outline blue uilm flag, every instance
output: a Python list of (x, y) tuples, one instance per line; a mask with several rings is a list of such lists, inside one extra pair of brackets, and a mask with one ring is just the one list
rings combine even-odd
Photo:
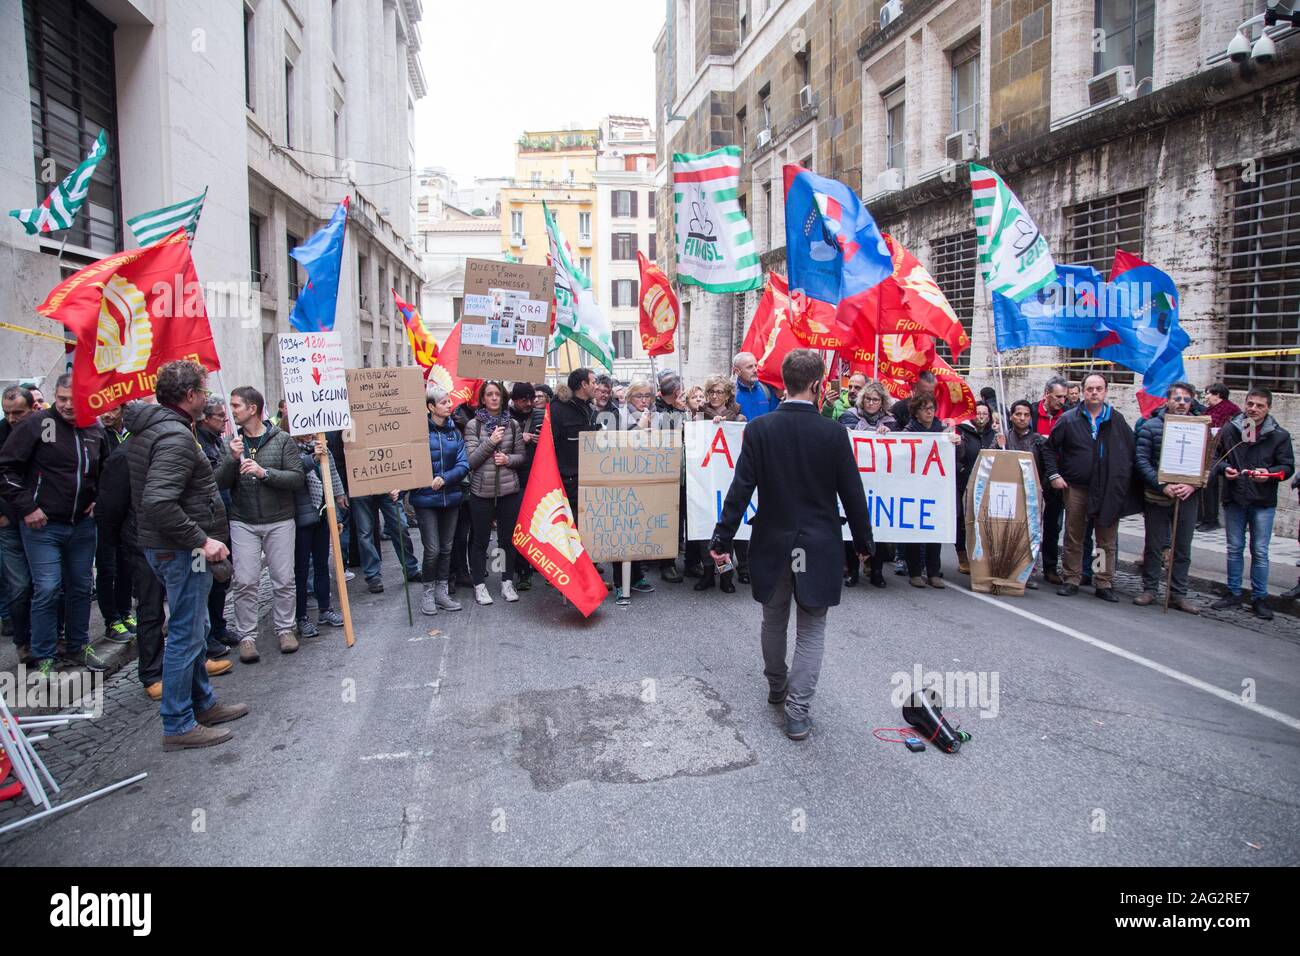
[(1176, 286), (1168, 274), (1131, 254), (1117, 249), (1109, 284), (1109, 305), (1101, 322), (1108, 334), (1096, 347), (1098, 357), (1113, 361), (1143, 375), (1144, 383), (1137, 396), (1140, 407), (1145, 415), (1163, 403), (1169, 385), (1186, 377), (1182, 353), (1191, 340), (1179, 323), (1179, 304)]
[(302, 264), (308, 274), (308, 281), (296, 300), (289, 321), (291, 326), (299, 332), (331, 331), (334, 326), (343, 247), (350, 197), (345, 197), (335, 211), (330, 221), (303, 244), (290, 251), (290, 256)]
[(1100, 302), (1104, 297), (1104, 281), (1099, 271), (1089, 266), (1056, 265), (1057, 279), (1018, 302), (996, 291), (992, 293), (997, 351), (1002, 351), (1029, 346), (1047, 346), (1083, 349), (1092, 349), (1107, 332), (1099, 326)]

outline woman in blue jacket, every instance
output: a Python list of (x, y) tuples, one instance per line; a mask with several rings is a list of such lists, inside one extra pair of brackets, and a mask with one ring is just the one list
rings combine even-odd
[(423, 571), (424, 591), (421, 604), (422, 613), (433, 616), (440, 609), (455, 611), (463, 608), (449, 594), (450, 558), (463, 495), (462, 484), (470, 472), (464, 439), (450, 418), (453, 404), (450, 395), (439, 386), (431, 384), (427, 387), (426, 400), (429, 413), (429, 446), (433, 475), (432, 486), (411, 492), (410, 499), (415, 508), (423, 546)]

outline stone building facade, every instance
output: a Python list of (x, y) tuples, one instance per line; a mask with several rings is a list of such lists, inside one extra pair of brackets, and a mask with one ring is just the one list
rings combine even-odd
[[(675, 3), (657, 43), (660, 105), (666, 118), (659, 153), (665, 190), (670, 190), (670, 154), (743, 142), (742, 193), (768, 268), (784, 271), (781, 164), (812, 159), (812, 168), (857, 190), (882, 228), (900, 239), (929, 269), (970, 331), (973, 345), (958, 364), (976, 389), (993, 381), (988, 299), (977, 270), (966, 161), (973, 159), (1001, 173), (1035, 219), (1059, 263), (1090, 263), (1106, 273), (1117, 247), (1136, 253), (1171, 274), (1181, 292), (1181, 322), (1193, 339), (1188, 355), (1277, 349), (1300, 344), (1300, 220), (1291, 214), (1300, 191), (1300, 41), (1282, 25), (1271, 28), (1278, 52), (1271, 61), (1229, 62), (1225, 48), (1240, 24), (1264, 10), (1264, 0), (1164, 0), (1135, 4), (1099, 4), (1092, 0), (900, 0), (883, 29), (879, 2), (683, 0)], [(1254, 383), (1273, 388), (1278, 417), (1300, 434), (1300, 357), (1266, 356), (1188, 361), (1188, 378), (1199, 387), (1223, 380), (1237, 396)], [(688, 377), (724, 367), (753, 310), (756, 295), (716, 298), (691, 291)], [(1039, 396), (1043, 379), (1068, 362), (1089, 362), (1088, 355), (1036, 347), (1001, 354), (1008, 399)], [(1116, 369), (1114, 395), (1121, 409), (1135, 416), (1133, 376)], [(662, 264), (671, 271), (671, 205), (660, 216)], [(803, 109), (796, 95), (808, 76), (812, 105)], [(1278, 528), (1296, 527), (1292, 496)], [(761, 128), (771, 128), (771, 144), (756, 142)], [(809, 66), (795, 52), (806, 36)], [(693, 43), (678, 42), (688, 24)], [(1263, 25), (1244, 28), (1253, 41)], [(1087, 366), (1065, 369), (1078, 379)]]

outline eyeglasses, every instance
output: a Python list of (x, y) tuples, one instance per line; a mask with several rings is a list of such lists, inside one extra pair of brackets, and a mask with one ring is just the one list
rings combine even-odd
[(872, 395), (867, 395), (863, 400), (864, 403), (879, 403), (883, 400), (878, 396)]
[(726, 390), (722, 388), (713, 388), (706, 390), (706, 395), (726, 394)]

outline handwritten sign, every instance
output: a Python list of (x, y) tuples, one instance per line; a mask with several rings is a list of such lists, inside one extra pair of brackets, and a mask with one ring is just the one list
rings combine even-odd
[(583, 431), (579, 451), (579, 529), (584, 547), (595, 561), (615, 560), (664, 559), (675, 557), (678, 543), (679, 502), (682, 453), (680, 434), (674, 430), (650, 431)]
[(282, 388), (287, 410), (287, 430), (294, 436), (351, 428), (352, 423), (340, 333), (332, 331), (311, 333), (281, 333), (278, 338)]
[[(955, 450), (945, 434), (897, 432), (884, 435), (849, 432), (851, 445), (865, 491), (875, 541), (899, 543), (953, 543), (956, 538)], [(688, 535), (690, 540), (709, 540), (720, 515), (743, 444), (744, 423), (693, 422), (685, 425), (686, 474)], [(748, 541), (751, 522), (758, 509), (758, 495), (756, 491), (735, 538)], [(846, 525), (843, 530), (843, 540), (852, 540)]]
[(350, 495), (359, 496), (426, 487), (432, 483), (432, 467), (429, 449), (423, 370), (412, 367), (350, 369), (345, 372), (353, 427), (344, 433), (347, 487)]
[(546, 343), (550, 325), (550, 304), (553, 298), (554, 270), (546, 267), (467, 258), (464, 282), (465, 294), (460, 336), (459, 373), (468, 377), (512, 380), (539, 381), (544, 374)]

